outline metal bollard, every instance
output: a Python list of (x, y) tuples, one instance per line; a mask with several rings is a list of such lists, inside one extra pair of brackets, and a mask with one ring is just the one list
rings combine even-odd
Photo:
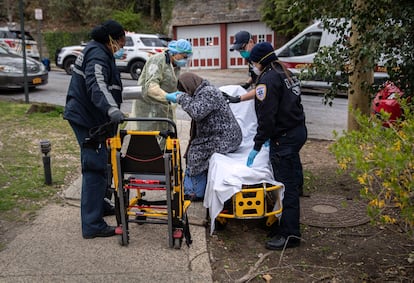
[(51, 185), (52, 183), (51, 165), (51, 161), (49, 153), (50, 153), (51, 149), (51, 143), (47, 140), (44, 140), (40, 141), (40, 147), (41, 151), (43, 154), (43, 161), (45, 180), (45, 184), (47, 185)]

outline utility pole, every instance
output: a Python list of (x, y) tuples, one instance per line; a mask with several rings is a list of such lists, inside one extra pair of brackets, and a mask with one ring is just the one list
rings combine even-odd
[(24, 19), (24, 5), (23, 0), (19, 0), (19, 9), (20, 13), (21, 31), (22, 41), (23, 61), (23, 65), (24, 79), (24, 83), (25, 101), (27, 103), (29, 103), (28, 82), (27, 73), (26, 48), (25, 36)]

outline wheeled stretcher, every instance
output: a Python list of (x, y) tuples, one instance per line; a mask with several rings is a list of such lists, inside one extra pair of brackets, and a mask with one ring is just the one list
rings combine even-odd
[(109, 180), (115, 192), (115, 209), (118, 226), (116, 233), (120, 235), (120, 245), (127, 245), (129, 241), (129, 235), (130, 223), (145, 224), (166, 224), (168, 231), (168, 244), (170, 248), (180, 248), (184, 238), (187, 245), (192, 244), (187, 215), (187, 210), (192, 201), (184, 200), (183, 187), (183, 171), (181, 165), (181, 152), (175, 123), (169, 119), (159, 118), (128, 118), (123, 121), (156, 122), (165, 122), (165, 131), (142, 131), (118, 129), (117, 134), (107, 140), (107, 145), (110, 155), (109, 165), (112, 173)]
[(221, 226), (225, 226), (228, 219), (257, 219), (266, 218), (266, 226), (270, 226), (279, 219), (278, 218), (282, 211), (281, 201), (277, 194), (277, 190), (279, 190), (284, 186), (280, 185), (275, 185), (267, 183), (261, 183), (263, 184), (247, 185), (243, 185), (240, 191), (236, 193), (228, 200), (224, 203), (222, 211), (217, 215), (215, 224), (219, 224)]
[[(216, 224), (223, 226), (227, 223), (228, 219), (265, 219), (268, 226), (272, 225), (281, 216), (284, 185), (274, 179), (272, 168), (269, 159), (269, 147), (263, 146), (256, 158), (251, 168), (246, 166), (247, 159), (248, 155), (254, 144), (253, 139), (255, 135), (257, 127), (257, 121), (254, 106), (254, 100), (231, 104), (229, 104), (242, 130), (243, 138), (241, 145), (237, 151), (225, 155), (216, 153), (212, 155), (209, 161), (209, 166), (205, 196), (203, 204), (208, 210), (210, 221), (210, 232), (213, 233)], [(244, 94), (246, 92), (242, 87), (233, 85), (220, 87), (221, 91), (232, 96)]]

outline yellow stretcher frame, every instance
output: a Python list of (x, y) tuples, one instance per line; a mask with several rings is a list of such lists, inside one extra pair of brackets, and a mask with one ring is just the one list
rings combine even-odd
[[(129, 244), (129, 227), (128, 223), (133, 222), (138, 223), (167, 224), (168, 228), (168, 244), (170, 248), (180, 248), (182, 243), (183, 237), (185, 237), (187, 245), (191, 244), (191, 237), (189, 233), (187, 214), (187, 210), (191, 203), (191, 200), (184, 200), (183, 181), (184, 173), (181, 166), (181, 156), (180, 145), (177, 135), (176, 125), (172, 120), (163, 118), (127, 118), (123, 121), (158, 122), (165, 122), (172, 131), (150, 131), (122, 130), (119, 125), (115, 135), (107, 140), (107, 146), (109, 153), (109, 160), (112, 176), (111, 181), (114, 187), (115, 195), (115, 207), (118, 225), (122, 228), (117, 232), (121, 235), (120, 244), (124, 246)], [(129, 188), (131, 179), (125, 178), (128, 173), (129, 178), (135, 174), (140, 177), (140, 172), (128, 172), (123, 172), (121, 150), (123, 145), (122, 142), (124, 136), (152, 136), (157, 137), (162, 135), (165, 139), (165, 149), (163, 150), (164, 168), (164, 183), (148, 184), (139, 184), (139, 188)], [(129, 217), (138, 216), (136, 211), (134, 211), (138, 203), (143, 200), (144, 193), (142, 191), (153, 187), (153, 185), (166, 191), (166, 208), (159, 209), (149, 206), (146, 208), (141, 208), (139, 215), (141, 219), (130, 220)], [(134, 198), (129, 199), (129, 189), (134, 189), (137, 193)], [(159, 221), (148, 221), (142, 220), (143, 217), (157, 220)]]
[[(225, 226), (227, 223), (227, 219), (259, 219), (266, 218), (266, 225), (270, 227), (275, 222), (278, 220), (282, 212), (282, 202), (280, 198), (276, 196), (276, 191), (282, 189), (283, 185), (274, 185), (266, 183), (251, 186), (243, 185), (242, 190), (233, 195), (230, 201), (232, 206), (229, 212), (229, 208), (224, 208), (215, 219), (220, 225)], [(270, 208), (267, 199), (270, 195), (275, 199)], [(277, 207), (277, 209), (273, 208)]]

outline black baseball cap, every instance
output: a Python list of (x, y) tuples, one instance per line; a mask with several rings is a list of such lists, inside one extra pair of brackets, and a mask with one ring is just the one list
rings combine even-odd
[(230, 51), (232, 51), (236, 50), (236, 51), (240, 50), (243, 45), (248, 43), (251, 38), (252, 38), (250, 33), (246, 31), (241, 31), (235, 34), (235, 40), (232, 47), (231, 46)]

